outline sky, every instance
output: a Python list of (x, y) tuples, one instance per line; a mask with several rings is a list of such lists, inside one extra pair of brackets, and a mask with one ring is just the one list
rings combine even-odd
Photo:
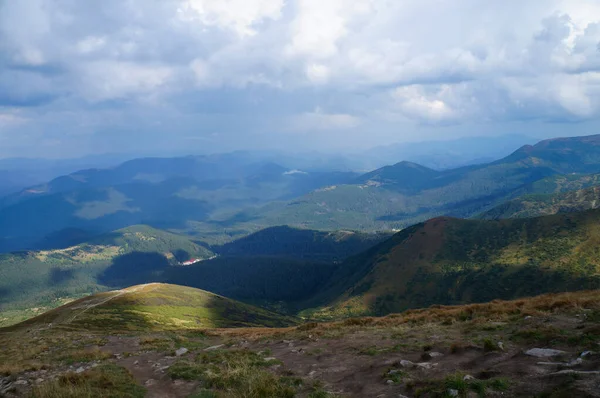
[(0, 157), (67, 157), (116, 152), (177, 152), (200, 153), (247, 149), (276, 149), (352, 151), (390, 143), (518, 133), (542, 138), (600, 133), (600, 0), (114, 0), (92, 1), (68, 0), (0, 0)]

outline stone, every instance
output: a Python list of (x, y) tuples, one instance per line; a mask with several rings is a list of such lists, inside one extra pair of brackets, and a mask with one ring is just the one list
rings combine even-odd
[(503, 351), (504, 351), (504, 346), (503, 341), (502, 343), (501, 341), (497, 343), (498, 348)]
[(527, 350), (525, 353), (526, 355), (531, 356), (542, 358), (547, 357), (552, 357), (564, 354), (567, 352), (563, 351), (554, 349), (538, 348), (532, 348), (534, 349)]
[(190, 350), (186, 349), (188, 348), (182, 347), (175, 351), (175, 353), (177, 357), (181, 356), (185, 354)]
[(210, 351), (219, 349), (225, 346), (224, 344), (219, 344), (221, 345), (217, 345), (209, 347), (203, 350), (206, 351)]
[(465, 375), (463, 378), (464, 381), (469, 381), (476, 380), (476, 378), (471, 375)]
[(427, 370), (431, 369), (437, 366), (439, 364), (435, 363), (432, 363), (424, 362), (422, 363), (417, 363), (416, 366), (417, 367), (420, 369)]
[(390, 375), (401, 373), (402, 371), (398, 369), (391, 369), (393, 370), (389, 370), (387, 374)]
[(81, 367), (80, 367), (76, 369), (75, 372), (77, 374), (83, 373), (85, 370), (85, 368)]
[(264, 358), (264, 361), (268, 362), (273, 361), (277, 361), (277, 358), (273, 357), (268, 357)]
[(24, 379), (19, 379), (13, 383), (16, 385), (27, 385), (28, 383), (28, 381)]
[(386, 384), (391, 385), (395, 384), (394, 383), (394, 381), (392, 380), (388, 380), (387, 379)]
[(137, 359), (134, 363), (135, 366), (139, 365), (139, 361)]
[(39, 378), (34, 381), (38, 384), (45, 382), (44, 381), (44, 379), (43, 378)]
[(449, 396), (452, 397), (458, 397), (459, 395), (459, 391), (454, 389), (448, 389), (448, 391), (447, 391)]
[(577, 366), (582, 364), (583, 363), (583, 359), (580, 357), (576, 359), (569, 362), (569, 363), (566, 365), (571, 367), (573, 366)]
[(570, 374), (575, 375), (583, 375), (581, 376), (590, 375), (600, 375), (600, 371), (580, 371), (569, 369), (567, 370), (563, 370), (553, 373), (552, 373), (547, 376), (562, 375)]
[(444, 356), (445, 355), (439, 352), (429, 352), (429, 356), (432, 358), (435, 358)]
[(314, 370), (308, 373), (308, 377), (313, 378), (317, 373), (318, 372)]
[(567, 364), (560, 362), (537, 362), (537, 365), (544, 366), (564, 366)]
[(149, 386), (151, 386), (155, 384), (156, 382), (157, 381), (153, 379), (149, 379), (143, 384), (148, 387)]
[(399, 365), (406, 368), (413, 367), (416, 365), (412, 362), (408, 360), (400, 360), (399, 363)]
[(593, 354), (593, 352), (591, 351), (585, 351), (581, 353), (580, 356), (582, 358), (586, 357)]

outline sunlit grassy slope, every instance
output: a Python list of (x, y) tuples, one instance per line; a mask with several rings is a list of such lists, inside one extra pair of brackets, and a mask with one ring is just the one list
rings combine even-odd
[(168, 284), (152, 283), (135, 286), (120, 290), (101, 293), (80, 299), (14, 326), (12, 328), (56, 328), (86, 330), (107, 330), (116, 331), (139, 330), (161, 330), (201, 328), (249, 327), (253, 326), (276, 327), (288, 326), (295, 323), (295, 318), (287, 317), (198, 289)]

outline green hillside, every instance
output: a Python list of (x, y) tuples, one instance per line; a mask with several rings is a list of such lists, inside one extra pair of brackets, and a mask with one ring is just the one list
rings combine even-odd
[(504, 159), (491, 163), (443, 171), (435, 171), (413, 163), (403, 162), (376, 170), (360, 177), (350, 184), (339, 184), (320, 189), (288, 202), (271, 204), (259, 209), (247, 210), (230, 219), (239, 226), (268, 225), (289, 225), (315, 229), (350, 229), (373, 230), (398, 229), (441, 215), (466, 218), (488, 210), (501, 203), (527, 193), (541, 193), (550, 190), (559, 191), (582, 188), (597, 179), (587, 174), (600, 172), (600, 135), (547, 140), (532, 146), (525, 146)]
[(476, 218), (485, 219), (498, 219), (511, 218), (532, 217), (562, 213), (567, 213), (599, 208), (600, 206), (600, 187), (596, 186), (589, 188), (555, 194), (526, 195), (499, 205), (481, 214)]
[(61, 304), (62, 300), (103, 290), (156, 280), (163, 271), (171, 265), (192, 258), (210, 258), (213, 253), (184, 237), (145, 226), (133, 226), (97, 237), (88, 242), (62, 249), (23, 252), (0, 254), (0, 307), (2, 311), (0, 322), (14, 321), (13, 316), (24, 316), (19, 311), (15, 314), (10, 310), (20, 310), (26, 308), (39, 307), (33, 314), (49, 307), (54, 307)]
[(600, 288), (600, 210), (591, 211), (534, 218), (492, 221), (464, 220), (446, 217), (436, 218), (403, 230), (387, 241), (343, 263), (336, 275), (307, 305), (317, 306), (321, 303), (328, 303), (315, 315), (327, 317), (373, 314), (383, 314), (436, 304), (454, 304), (514, 298), (542, 293)]
[(124, 331), (131, 330), (141, 330), (146, 331), (209, 328), (244, 327), (280, 327), (292, 325), (296, 321), (292, 318), (283, 316), (198, 289), (174, 285), (151, 283), (93, 295), (75, 301), (14, 326), (13, 329), (30, 328), (35, 326), (46, 327), (50, 323), (52, 328), (71, 329), (91, 331), (96, 330)]

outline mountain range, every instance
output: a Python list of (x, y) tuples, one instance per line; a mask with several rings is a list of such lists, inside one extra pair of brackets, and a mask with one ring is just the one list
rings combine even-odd
[[(6, 248), (12, 248), (14, 239), (29, 249), (0, 256), (0, 306), (15, 315), (5, 316), (7, 323), (26, 316), (20, 311), (31, 307), (50, 308), (80, 295), (151, 282), (164, 282), (198, 288), (288, 314), (321, 318), (389, 313), (419, 306), (462, 303), (595, 287), (597, 280), (594, 246), (598, 216), (596, 208), (600, 170), (600, 135), (548, 140), (524, 147), (495, 162), (447, 170), (437, 170), (405, 161), (360, 175), (346, 172), (312, 172), (287, 169), (274, 163), (256, 162), (254, 155), (218, 155), (164, 159), (152, 158), (132, 160), (110, 169), (80, 171), (6, 197), (0, 210), (0, 227)], [(545, 281), (528, 285), (512, 283), (517, 280)], [(399, 229), (397, 233), (373, 231)], [(467, 221), (456, 217), (474, 217)]]
[[(29, 227), (46, 226), (41, 234), (31, 235), (32, 249), (0, 254), (0, 326), (0, 379), (0, 395), (41, 397), (118, 396), (278, 397), (391, 396), (595, 396), (593, 384), (600, 358), (594, 351), (599, 338), (600, 234), (599, 184), (600, 136), (545, 141), (522, 148), (502, 160), (450, 170), (438, 170), (406, 161), (363, 174), (305, 171), (262, 162), (223, 166), (205, 157), (136, 160), (111, 169), (78, 172), (4, 198), (0, 216), (8, 238), (19, 238), (19, 215)], [(152, 225), (128, 225), (147, 218)], [(374, 232), (392, 226), (400, 231)], [(319, 225), (325, 230), (298, 228)]]

